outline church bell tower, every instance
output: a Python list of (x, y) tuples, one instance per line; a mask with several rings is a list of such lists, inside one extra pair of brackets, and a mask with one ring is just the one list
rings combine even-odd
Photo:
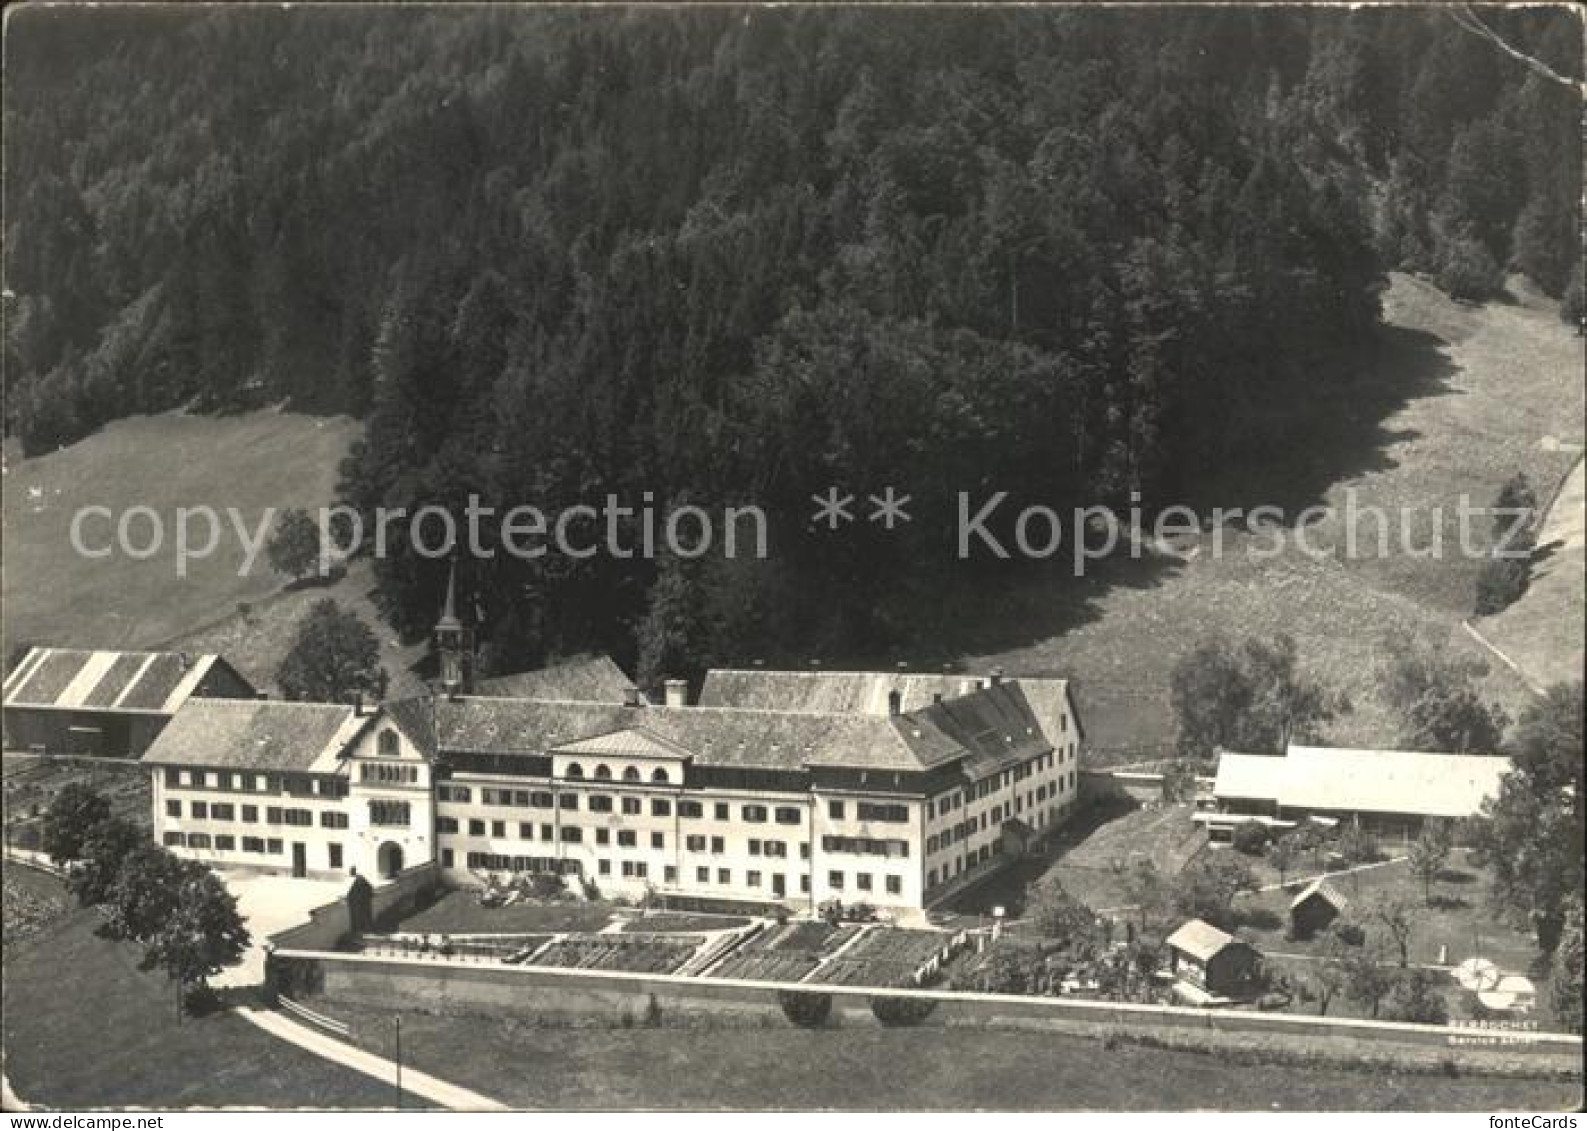
[(462, 623), (456, 615), (455, 604), (455, 561), (449, 568), (445, 604), (440, 618), (434, 627), (434, 643), (440, 666), (440, 685), (443, 693), (450, 697), (472, 693), (474, 640), (472, 628)]

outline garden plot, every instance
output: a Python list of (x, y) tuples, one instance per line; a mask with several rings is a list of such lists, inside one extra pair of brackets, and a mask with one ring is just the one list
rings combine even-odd
[(710, 972), (710, 977), (731, 978), (760, 981), (798, 982), (813, 971), (825, 957), (834, 953), (862, 929), (854, 925), (835, 927), (820, 921), (800, 921), (772, 928), (746, 943)]
[(566, 937), (553, 942), (531, 958), (527, 964), (538, 967), (619, 971), (650, 974), (668, 974), (677, 972), (705, 941), (704, 936), (646, 936), (614, 933), (596, 936)]
[(924, 967), (951, 951), (962, 937), (939, 931), (879, 928), (867, 932), (839, 956), (827, 962), (807, 978), (812, 982), (843, 985), (895, 986), (918, 984)]

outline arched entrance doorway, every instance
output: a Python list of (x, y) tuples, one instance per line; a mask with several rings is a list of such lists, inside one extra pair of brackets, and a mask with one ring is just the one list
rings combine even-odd
[(379, 848), (377, 854), (377, 867), (380, 878), (385, 879), (393, 878), (403, 870), (403, 853), (400, 846), (392, 842), (385, 842)]

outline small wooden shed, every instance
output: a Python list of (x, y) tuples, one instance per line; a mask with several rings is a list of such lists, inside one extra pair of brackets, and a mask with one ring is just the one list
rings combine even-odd
[(1348, 910), (1349, 902), (1324, 878), (1318, 878), (1299, 892), (1291, 902), (1289, 910), (1291, 936), (1297, 939), (1306, 939), (1325, 929)]
[(1166, 940), (1171, 972), (1179, 982), (1193, 992), (1186, 996), (1236, 999), (1250, 995), (1256, 989), (1261, 959), (1254, 947), (1202, 920), (1197, 919), (1186, 922)]

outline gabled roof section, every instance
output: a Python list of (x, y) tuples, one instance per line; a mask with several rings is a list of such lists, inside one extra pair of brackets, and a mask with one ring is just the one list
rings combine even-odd
[(33, 648), (6, 679), (4, 704), (8, 707), (158, 714), (173, 714), (190, 698), (213, 672), (222, 669), (244, 688), (249, 685), (220, 657), (213, 654), (189, 655), (185, 653)]
[(1250, 946), (1201, 919), (1189, 920), (1165, 940), (1167, 946), (1205, 962), (1232, 945)]
[(651, 759), (684, 760), (692, 757), (692, 752), (640, 726), (571, 742), (553, 748), (551, 753), (603, 757), (635, 757)]
[[(968, 674), (814, 670), (804, 671), (756, 669), (712, 669), (707, 673), (699, 699), (700, 706), (837, 714), (889, 715), (889, 694), (897, 690), (904, 713), (930, 707), (939, 697), (944, 701), (965, 697), (991, 686), (990, 678)], [(1083, 740), (1085, 730), (1067, 678), (1021, 675), (1004, 681), (1020, 684), (1039, 725), (1051, 743), (1058, 744), (1064, 736), (1060, 721), (1066, 710)]]
[(1323, 899), (1341, 913), (1348, 909), (1349, 901), (1324, 877), (1319, 877), (1297, 894), (1290, 904), (1290, 910), (1293, 910), (1314, 897)]
[(945, 699), (915, 711), (906, 712), (892, 720), (924, 769), (962, 758), (967, 775), (976, 780), (1050, 751), (1053, 747), (1043, 731), (1018, 683), (1002, 683), (953, 699)]
[(276, 700), (193, 698), (176, 713), (140, 760), (147, 764), (235, 769), (333, 773), (339, 769), (339, 757), (373, 718), (345, 705)]
[(488, 678), (476, 682), (474, 694), (480, 697), (530, 699), (621, 704), (633, 681), (609, 656), (602, 654), (584, 654), (568, 657), (541, 669)]

